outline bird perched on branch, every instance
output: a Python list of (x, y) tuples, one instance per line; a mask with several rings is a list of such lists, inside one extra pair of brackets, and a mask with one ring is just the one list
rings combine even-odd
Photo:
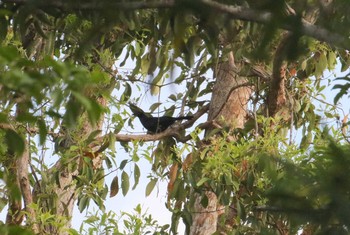
[(176, 122), (174, 121), (181, 120), (185, 120), (183, 119), (189, 120), (193, 118), (193, 116), (173, 117), (169, 116), (155, 117), (149, 114), (146, 114), (143, 110), (136, 106), (132, 104), (130, 104), (130, 108), (134, 115), (139, 118), (143, 126), (147, 129), (149, 133), (157, 133), (162, 132), (168, 128), (170, 126)]

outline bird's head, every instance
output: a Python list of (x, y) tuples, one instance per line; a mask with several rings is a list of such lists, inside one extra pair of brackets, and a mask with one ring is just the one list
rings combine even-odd
[(129, 106), (134, 116), (140, 117), (140, 116), (144, 115), (144, 111), (135, 105), (131, 103), (129, 103)]

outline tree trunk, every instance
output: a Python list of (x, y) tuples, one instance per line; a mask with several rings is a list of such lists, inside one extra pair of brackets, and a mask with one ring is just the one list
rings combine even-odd
[[(29, 179), (29, 173), (28, 171), (30, 158), (29, 145), (27, 139), (25, 139), (23, 152), (19, 155), (12, 153), (8, 153), (10, 159), (10, 165), (6, 167), (9, 169), (8, 181), (6, 184), (13, 190), (14, 188), (18, 189), (21, 194), (22, 198), (18, 195), (19, 196), (13, 196), (17, 193), (9, 193), (9, 202), (10, 200), (6, 221), (7, 224), (13, 224), (20, 225), (25, 217), (31, 227), (33, 232), (37, 233), (39, 232), (37, 223), (35, 221), (36, 215), (31, 205), (33, 203), (33, 199), (31, 191), (31, 187)], [(16, 116), (17, 118), (28, 111), (28, 100), (23, 96), (18, 104), (16, 108)], [(20, 128), (16, 127), (15, 130), (12, 126), (8, 127), (14, 130), (12, 131), (17, 131), (25, 137), (27, 136), (26, 132), (23, 127)], [(21, 213), (23, 209), (27, 213), (25, 214)], [(22, 201), (23, 199), (24, 208), (22, 208)]]
[[(240, 68), (236, 66), (234, 59), (233, 52), (229, 53), (227, 61), (220, 63), (215, 71), (217, 80), (214, 86), (209, 110), (208, 121), (212, 121), (224, 128), (231, 130), (243, 127), (247, 117), (247, 106), (252, 90), (249, 86), (247, 78), (238, 76), (238, 72)], [(225, 208), (218, 203), (215, 193), (209, 191), (205, 193), (208, 198), (208, 205), (205, 209), (201, 204), (201, 199), (198, 194), (193, 207), (192, 218), (192, 224), (190, 230), (191, 235), (199, 234), (204, 235), (210, 235), (217, 231), (218, 221), (219, 216), (225, 212)], [(226, 221), (231, 221), (231, 219), (235, 214), (233, 209), (231, 209), (226, 216)], [(205, 133), (210, 136), (210, 129)], [(219, 227), (220, 232), (224, 230)]]

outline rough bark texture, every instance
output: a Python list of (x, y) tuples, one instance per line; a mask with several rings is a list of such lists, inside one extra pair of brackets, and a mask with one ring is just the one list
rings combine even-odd
[(35, 212), (32, 207), (29, 206), (33, 203), (33, 196), (31, 191), (31, 187), (29, 179), (29, 171), (28, 171), (30, 159), (30, 154), (28, 146), (28, 142), (26, 142), (26, 144), (24, 152), (21, 157), (17, 159), (17, 175), (23, 199), (24, 205), (24, 210), (28, 213), (26, 217), (27, 220), (31, 222), (27, 223), (30, 224), (32, 229), (34, 233), (39, 233), (39, 228), (37, 223), (36, 222), (36, 216)]
[(288, 121), (290, 118), (290, 114), (289, 103), (287, 102), (286, 85), (285, 85), (287, 77), (286, 71), (287, 71), (286, 55), (290, 49), (290, 41), (293, 40), (293, 33), (286, 33), (281, 40), (276, 50), (274, 59), (273, 63), (273, 67), (272, 78), (270, 83), (267, 104), (268, 104), (269, 116), (274, 117), (278, 114), (283, 120)]
[[(13, 196), (13, 191), (9, 196), (8, 201), (9, 199), (9, 204), (8, 211), (6, 217), (6, 224), (13, 225), (20, 225), (23, 219), (23, 216), (20, 214), (22, 207), (21, 199)], [(15, 187), (19, 189), (20, 187), (19, 180), (17, 176), (17, 164), (16, 160), (13, 164), (6, 166), (9, 170), (9, 172), (8, 176), (6, 180), (7, 181), (6, 183), (8, 187), (10, 186), (13, 190)], [(9, 156), (12, 157), (16, 157), (14, 156)]]
[(219, 204), (218, 206), (217, 198), (215, 194), (215, 193), (209, 191), (205, 193), (208, 198), (208, 205), (205, 209), (201, 204), (201, 199), (200, 195), (197, 195), (193, 208), (192, 219), (193, 220), (192, 225), (190, 229), (190, 234), (193, 235), (212, 235), (216, 230), (216, 226), (218, 219), (219, 214), (223, 211)]
[[(238, 76), (238, 71), (239, 69), (235, 64), (233, 53), (231, 52), (228, 56), (228, 60), (218, 65), (216, 72), (216, 82), (214, 86), (209, 110), (208, 121), (213, 121), (217, 123), (221, 126), (232, 130), (235, 128), (243, 127), (247, 116), (246, 110), (248, 101), (253, 90), (249, 86), (246, 78)], [(225, 212), (225, 208), (218, 203), (216, 195), (212, 192), (207, 192), (208, 201), (208, 205), (205, 209), (200, 203), (201, 199), (198, 195), (194, 204), (192, 216), (193, 221), (190, 230), (191, 235), (199, 234), (203, 235), (212, 234), (218, 230), (224, 233), (232, 224), (232, 220), (235, 214), (234, 209), (230, 209), (225, 216), (227, 222), (224, 226), (217, 228), (219, 216)]]
[(234, 58), (231, 52), (228, 57), (228, 61), (221, 63), (216, 70), (216, 76), (217, 80), (213, 89), (211, 102), (210, 104), (208, 120), (211, 121), (215, 121), (224, 127), (228, 127), (231, 129), (244, 126), (246, 115), (246, 106), (251, 93), (251, 89), (249, 87), (246, 79), (238, 76), (237, 72), (239, 68), (235, 64)]
[[(34, 232), (37, 233), (39, 232), (37, 223), (32, 221), (35, 221), (36, 215), (34, 211), (30, 206), (33, 200), (29, 178), (29, 171), (28, 173), (30, 159), (29, 144), (26, 139), (23, 153), (19, 156), (11, 154), (9, 157), (13, 159), (16, 158), (16, 160), (11, 163), (10, 170), (9, 180), (13, 181), (6, 184), (10, 185), (12, 184), (21, 191), (22, 198), (12, 198), (13, 194), (10, 194), (10, 203), (6, 220), (6, 224), (13, 224), (20, 225), (25, 217)], [(26, 101), (25, 97), (22, 97), (22, 101), (18, 104), (16, 112), (16, 116), (19, 117), (23, 114), (22, 113), (27, 111)], [(11, 126), (8, 127), (16, 131), (20, 131), (20, 129), (16, 130)], [(22, 214), (22, 210), (26, 211), (26, 215)], [(23, 199), (24, 208), (22, 208), (22, 201)]]

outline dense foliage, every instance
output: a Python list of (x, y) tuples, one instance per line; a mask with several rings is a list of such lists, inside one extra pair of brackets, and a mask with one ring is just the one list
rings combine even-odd
[[(302, 230), (304, 234), (349, 234), (350, 186), (346, 171), (350, 166), (349, 139), (347, 113), (342, 112), (341, 99), (348, 98), (350, 55), (349, 9), (347, 0), (289, 1), (276, 0), (252, 1), (215, 1), (207, 0), (179, 1), (91, 1), (78, 2), (59, 0), (46, 1), (4, 0), (0, 2), (0, 147), (1, 209), (8, 205), (7, 217), (0, 229), (2, 234), (78, 234), (77, 230), (70, 228), (72, 208), (76, 204), (80, 211), (86, 211), (93, 202), (102, 210), (87, 218), (80, 231), (89, 234), (113, 233), (144, 234), (176, 234), (178, 223), (184, 221), (188, 233), (193, 222), (193, 206), (199, 197), (204, 208), (211, 202), (206, 192), (213, 192), (218, 199), (220, 217), (218, 223), (224, 225), (232, 218), (229, 229), (232, 234), (295, 234)], [(137, 187), (143, 172), (139, 165), (140, 158), (148, 160), (152, 170), (146, 190), (147, 197), (161, 179), (168, 179), (168, 201), (166, 206), (173, 215), (171, 225), (160, 225), (138, 206), (133, 214), (126, 212), (120, 217), (105, 209), (105, 197), (122, 194), (127, 197), (129, 191)], [(251, 89), (243, 126), (235, 127), (218, 118), (216, 124), (205, 120), (213, 96), (222, 94), (213, 88), (220, 74), (220, 65), (233, 59), (235, 65), (231, 72), (247, 80), (237, 86)], [(131, 115), (130, 102), (152, 112), (170, 115), (192, 114), (194, 119), (155, 135), (139, 134), (140, 130), (135, 128), (136, 119)], [(324, 75), (326, 71), (334, 71), (337, 65), (345, 75), (334, 79)], [(329, 87), (334, 87), (334, 100), (330, 103), (327, 99)], [(116, 174), (110, 185), (103, 180), (110, 174)], [(149, 95), (156, 97), (155, 102), (147, 103)], [(124, 228), (118, 221), (124, 219)]]

